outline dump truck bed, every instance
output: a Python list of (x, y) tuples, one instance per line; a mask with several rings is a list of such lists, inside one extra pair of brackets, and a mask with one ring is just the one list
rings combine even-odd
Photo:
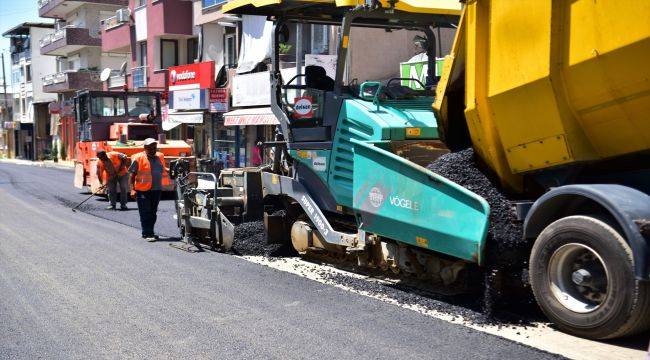
[(458, 31), (453, 51), (447, 60), (436, 103), (434, 107), (443, 123), (457, 121), (458, 116), (447, 112), (450, 99), (445, 97), (464, 80), (465, 92), (465, 116), (474, 147), (484, 160), (512, 187), (520, 186), (516, 175), (560, 165), (604, 159), (650, 149), (650, 16), (650, 2), (626, 0), (553, 2), (549, 0), (494, 1), (482, 0), (468, 3)]

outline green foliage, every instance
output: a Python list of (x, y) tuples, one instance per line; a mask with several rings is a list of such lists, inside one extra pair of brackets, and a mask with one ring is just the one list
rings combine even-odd
[(285, 54), (289, 54), (292, 48), (292, 45), (285, 43), (279, 43), (278, 47), (279, 49), (279, 53), (284, 55)]

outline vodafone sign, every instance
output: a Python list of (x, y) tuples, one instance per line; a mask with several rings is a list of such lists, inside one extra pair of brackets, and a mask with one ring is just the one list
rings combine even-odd
[(176, 66), (168, 68), (168, 84), (169, 90), (200, 89), (208, 89), (214, 87), (215, 74), (214, 61), (207, 61), (209, 62), (194, 63), (180, 66)]

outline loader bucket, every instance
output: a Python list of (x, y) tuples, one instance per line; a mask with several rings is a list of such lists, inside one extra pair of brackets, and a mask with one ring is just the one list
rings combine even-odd
[(480, 264), (488, 227), (489, 206), (485, 199), (453, 182), (426, 169), (406, 159), (402, 158), (371, 143), (352, 140), (354, 144), (353, 207), (359, 219), (360, 229), (401, 242), (428, 249)]

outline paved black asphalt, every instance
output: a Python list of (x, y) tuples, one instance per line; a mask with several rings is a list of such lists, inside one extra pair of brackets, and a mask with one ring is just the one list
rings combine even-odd
[[(541, 359), (553, 356), (504, 339), (452, 324), (376, 300), (255, 264), (233, 256), (209, 252), (190, 254), (172, 248), (165, 242), (147, 243), (139, 239), (137, 211), (113, 212), (101, 210), (107, 203), (93, 200), (85, 213), (72, 213), (68, 207), (86, 196), (72, 187), (72, 171), (0, 163), (0, 358), (46, 359), (97, 358), (207, 358), (224, 359), (275, 358), (380, 359)], [(176, 235), (171, 201), (163, 201), (158, 232), (170, 236)]]

